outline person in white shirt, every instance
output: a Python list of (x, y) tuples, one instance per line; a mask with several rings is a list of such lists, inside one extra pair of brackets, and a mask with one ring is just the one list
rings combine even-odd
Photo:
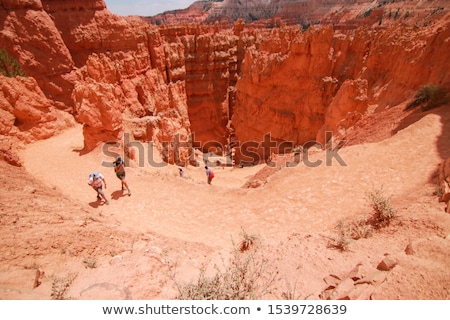
[(97, 172), (95, 172), (91, 174), (90, 173), (88, 183), (93, 189), (97, 191), (97, 199), (100, 200), (104, 199), (105, 203), (109, 206), (109, 202), (105, 195), (105, 194), (102, 189), (102, 188), (104, 184), (105, 190), (107, 187), (106, 180), (102, 174)]

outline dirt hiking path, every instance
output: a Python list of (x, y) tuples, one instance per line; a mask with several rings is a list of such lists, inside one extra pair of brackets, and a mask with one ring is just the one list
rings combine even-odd
[[(186, 179), (180, 178), (176, 166), (158, 168), (134, 163), (127, 169), (127, 180), (132, 190), (132, 196), (121, 193), (119, 180), (115, 176), (112, 168), (102, 166), (102, 162), (113, 162), (99, 148), (81, 156), (83, 141), (80, 127), (73, 128), (56, 137), (27, 146), (21, 156), (26, 172), (42, 184), (42, 191), (33, 187), (29, 197), (31, 201), (44, 203), (53, 191), (55, 197), (45, 210), (34, 214), (27, 208), (31, 221), (51, 219), (49, 229), (29, 236), (27, 243), (53, 241), (54, 253), (50, 254), (42, 248), (42, 254), (33, 256), (26, 252), (19, 262), (19, 249), (6, 249), (5, 257), (10, 263), (0, 273), (0, 295), (5, 298), (32, 297), (47, 298), (51, 285), (50, 278), (35, 290), (25, 290), (19, 279), (34, 277), (32, 265), (59, 273), (74, 269), (80, 274), (72, 287), (76, 299), (165, 299), (174, 297), (176, 291), (167, 279), (167, 263), (175, 261), (179, 269), (178, 276), (185, 281), (193, 278), (206, 260), (218, 261), (221, 254), (229, 252), (233, 242), (242, 239), (242, 231), (255, 236), (265, 244), (260, 251), (280, 270), (280, 282), (297, 283), (299, 298), (316, 297), (324, 285), (323, 278), (329, 274), (346, 274), (357, 264), (375, 266), (386, 252), (402, 252), (411, 239), (431, 239), (430, 235), (437, 235), (419, 260), (411, 260), (400, 254), (403, 264), (375, 297), (381, 299), (450, 299), (450, 278), (448, 271), (450, 244), (443, 239), (450, 234), (450, 219), (434, 195), (436, 168), (450, 153), (449, 112), (442, 108), (437, 111), (410, 117), (400, 125), (395, 113), (385, 119), (371, 120), (398, 132), (392, 137), (339, 149), (338, 155), (345, 165), (331, 158), (331, 165), (326, 165), (327, 156), (324, 151), (312, 154), (309, 161), (322, 164), (311, 168), (302, 163), (292, 168), (282, 168), (268, 179), (268, 183), (257, 189), (240, 188), (263, 167), (215, 169), (214, 185), (207, 185), (203, 167), (186, 169)], [(349, 252), (330, 250), (326, 245), (336, 233), (335, 228), (338, 222), (366, 217), (370, 211), (366, 198), (367, 193), (380, 188), (391, 198), (392, 205), (399, 210), (400, 219), (398, 223), (372, 238), (357, 240)], [(108, 185), (106, 193), (112, 204), (107, 205), (97, 202), (95, 192), (87, 185), (88, 175), (96, 170), (105, 175)], [(98, 257), (99, 267), (91, 270), (80, 267), (86, 254)], [(21, 237), (26, 236), (32, 222), (23, 226)], [(24, 197), (22, 206), (37, 207)], [(13, 235), (4, 241), (13, 245), (17, 236)], [(10, 230), (19, 230), (13, 216)], [(409, 285), (401, 286), (398, 279), (406, 280)], [(360, 140), (365, 131), (361, 128)], [(18, 276), (13, 281), (10, 274)]]
[[(439, 115), (429, 114), (410, 128), (406, 128), (390, 139), (381, 143), (358, 145), (339, 150), (338, 155), (345, 163), (345, 167), (330, 157), (332, 166), (327, 166), (325, 152), (312, 156), (310, 161), (321, 165), (307, 168), (302, 162), (295, 168), (287, 168), (272, 176), (269, 184), (259, 189), (240, 189), (247, 179), (256, 173), (261, 167), (226, 169), (214, 168), (216, 175), (212, 185), (207, 185), (203, 167), (188, 167), (186, 171), (187, 179), (179, 178), (176, 167), (150, 168), (148, 164), (141, 168), (135, 166), (127, 169), (127, 177), (132, 193), (130, 197), (120, 191), (120, 182), (115, 176), (112, 168), (102, 167), (102, 162), (113, 162), (114, 158), (103, 155), (100, 148), (82, 157), (76, 150), (82, 149), (83, 143), (80, 127), (69, 130), (59, 136), (30, 145), (23, 153), (24, 166), (33, 176), (80, 203), (96, 207), (100, 214), (116, 218), (126, 230), (136, 232), (153, 231), (167, 236), (221, 247), (230, 243), (230, 236), (237, 238), (242, 228), (248, 232), (268, 237), (282, 238), (294, 232), (324, 232), (334, 227), (339, 220), (367, 212), (365, 194), (376, 188), (383, 188), (387, 195), (393, 195), (393, 200), (408, 199), (431, 180), (438, 164), (442, 161), (436, 142), (442, 131), (442, 123)], [(94, 171), (98, 171), (105, 175), (108, 184), (107, 197), (112, 200), (109, 206), (100, 204), (96, 201), (95, 192), (87, 185), (88, 175)]]

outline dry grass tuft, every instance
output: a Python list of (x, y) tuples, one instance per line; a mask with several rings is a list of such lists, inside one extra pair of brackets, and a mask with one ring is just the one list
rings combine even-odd
[(72, 300), (67, 295), (70, 288), (70, 287), (77, 276), (77, 274), (72, 273), (67, 275), (67, 276), (63, 278), (53, 277), (51, 292), (51, 299), (54, 300)]

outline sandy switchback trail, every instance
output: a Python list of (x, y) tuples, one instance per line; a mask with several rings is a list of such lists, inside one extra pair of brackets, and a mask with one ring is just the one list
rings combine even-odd
[[(84, 146), (80, 127), (73, 128), (53, 138), (30, 145), (23, 151), (22, 158), (28, 172), (47, 184), (62, 191), (68, 197), (75, 199), (83, 205), (96, 207), (98, 213), (117, 221), (118, 227), (134, 232), (153, 232), (187, 241), (201, 242), (214, 247), (230, 246), (231, 238), (238, 238), (242, 230), (265, 237), (282, 239), (295, 232), (325, 232), (332, 229), (340, 219), (367, 213), (366, 193), (372, 189), (383, 187), (387, 194), (393, 194), (393, 201), (404, 199), (418, 187), (428, 183), (441, 159), (442, 150), (437, 150), (436, 139), (442, 139), (442, 119), (437, 114), (429, 114), (389, 139), (381, 142), (353, 146), (339, 150), (339, 155), (347, 165), (342, 167), (334, 158), (331, 166), (325, 166), (325, 152), (319, 153), (310, 160), (323, 160), (322, 164), (316, 167), (308, 167), (301, 163), (293, 168), (286, 168), (273, 175), (264, 187), (256, 189), (245, 189), (239, 188), (262, 167), (215, 169), (216, 176), (211, 186), (207, 185), (203, 167), (189, 167), (186, 171), (187, 179), (180, 178), (174, 165), (161, 168), (139, 167), (135, 163), (127, 169), (127, 180), (133, 192), (132, 196), (122, 196), (120, 184), (111, 168), (102, 167), (102, 161), (113, 161), (113, 158), (103, 155), (100, 148), (82, 156), (78, 151)], [(109, 206), (96, 204), (95, 193), (87, 184), (88, 174), (96, 170), (104, 174), (108, 183), (107, 196), (112, 200)]]

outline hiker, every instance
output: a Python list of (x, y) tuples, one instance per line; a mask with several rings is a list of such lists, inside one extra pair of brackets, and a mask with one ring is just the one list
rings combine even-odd
[(207, 178), (207, 183), (210, 184), (211, 184), (211, 182), (214, 177), (214, 172), (209, 168), (207, 167), (209, 166), (205, 166)]
[(180, 177), (184, 178), (185, 177), (184, 170), (181, 166), (178, 166), (179, 173)]
[(117, 160), (113, 162), (114, 168), (114, 170), (118, 179), (122, 181), (121, 182), (122, 191), (125, 190), (125, 187), (128, 191), (128, 195), (131, 196), (131, 191), (125, 179), (126, 174), (125, 171), (125, 166), (124, 162), (120, 156), (119, 156), (115, 159)]
[(101, 201), (103, 199), (108, 206), (109, 202), (106, 197), (102, 189), (104, 183), (105, 190), (107, 187), (106, 180), (102, 174), (97, 172), (95, 172), (91, 174), (90, 173), (88, 183), (93, 189), (97, 191), (97, 200)]

